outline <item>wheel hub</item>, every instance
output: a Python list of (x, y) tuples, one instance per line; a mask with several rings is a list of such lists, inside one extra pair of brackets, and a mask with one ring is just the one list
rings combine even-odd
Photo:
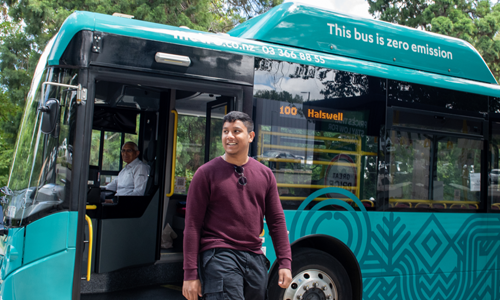
[(334, 282), (327, 273), (316, 269), (308, 269), (298, 274), (293, 278), (292, 283), (285, 291), (283, 300), (338, 300), (338, 295), (337, 290)]
[(303, 299), (304, 300), (326, 300), (326, 296), (323, 292), (322, 290), (315, 288), (309, 290), (302, 295)]

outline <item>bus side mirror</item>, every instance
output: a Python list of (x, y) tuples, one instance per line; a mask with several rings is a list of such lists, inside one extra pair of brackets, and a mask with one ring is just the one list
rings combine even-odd
[(55, 131), (57, 123), (59, 112), (60, 107), (58, 99), (51, 98), (46, 101), (45, 105), (39, 108), (42, 113), (41, 127), (41, 131), (46, 134), (51, 134)]

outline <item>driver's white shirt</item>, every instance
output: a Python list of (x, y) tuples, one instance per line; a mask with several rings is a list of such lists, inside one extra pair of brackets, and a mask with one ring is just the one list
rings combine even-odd
[(146, 187), (150, 169), (151, 168), (137, 158), (135, 160), (125, 166), (119, 173), (117, 177), (110, 183), (106, 185), (106, 189), (109, 190), (116, 191), (115, 195), (119, 196), (124, 195), (134, 195), (143, 196), (145, 192)]

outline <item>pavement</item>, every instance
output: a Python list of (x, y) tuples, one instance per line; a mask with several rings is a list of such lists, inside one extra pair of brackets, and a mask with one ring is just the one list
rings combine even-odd
[(81, 300), (143, 300), (186, 300), (182, 295), (181, 289), (181, 285), (161, 285), (163, 286), (145, 287), (115, 292), (99, 294), (81, 294)]

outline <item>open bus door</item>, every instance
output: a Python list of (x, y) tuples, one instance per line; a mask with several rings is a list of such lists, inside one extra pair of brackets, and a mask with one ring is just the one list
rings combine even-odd
[[(89, 247), (85, 247), (82, 259), (82, 277), (86, 278), (89, 267), (93, 277), (128, 267), (154, 264), (157, 259), (157, 233), (162, 189), (160, 185), (163, 161), (161, 150), (165, 136), (159, 133), (159, 128), (166, 126), (169, 116), (166, 112), (169, 108), (170, 90), (116, 82), (109, 78), (96, 80), (91, 89), (96, 99), (93, 113), (92, 138), (89, 167), (89, 182), (87, 196), (87, 214), (91, 220), (93, 233), (86, 227), (86, 241), (92, 235), (93, 240), (91, 260), (87, 260)], [(149, 167), (149, 175), (143, 195), (127, 196), (112, 196), (103, 201), (103, 191), (106, 185), (116, 178), (125, 165), (120, 154), (121, 147), (128, 141), (136, 142), (140, 152), (138, 159)]]

